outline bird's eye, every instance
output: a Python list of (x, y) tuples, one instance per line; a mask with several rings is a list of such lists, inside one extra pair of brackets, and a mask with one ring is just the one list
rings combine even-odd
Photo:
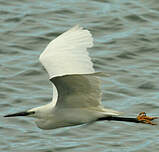
[(35, 111), (31, 111), (30, 114), (35, 114)]

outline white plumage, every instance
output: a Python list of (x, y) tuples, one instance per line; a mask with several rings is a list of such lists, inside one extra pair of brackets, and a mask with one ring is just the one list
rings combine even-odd
[(93, 39), (91, 34), (88, 30), (84, 30), (82, 27), (76, 26), (69, 30), (59, 36), (48, 44), (48, 45), (44, 51), (40, 56), (40, 61), (45, 68), (49, 75), (49, 78), (53, 84), (53, 97), (52, 102), (46, 105), (39, 107), (31, 109), (26, 112), (9, 115), (7, 116), (15, 116), (28, 115), (36, 118), (36, 122), (39, 127), (43, 129), (52, 129), (60, 127), (70, 126), (84, 123), (88, 123), (96, 120), (100, 118), (112, 115), (118, 115), (118, 112), (110, 109), (105, 109), (101, 104), (101, 94), (100, 81), (98, 77), (97, 77), (90, 58), (88, 54), (87, 49), (93, 46)]
[[(96, 106), (97, 106), (101, 100), (100, 81), (95, 77), (87, 75), (95, 73), (95, 71), (93, 68), (93, 65), (86, 49), (93, 46), (93, 39), (91, 33), (87, 30), (83, 30), (83, 28), (76, 25), (76, 26), (67, 31), (49, 43), (45, 50), (40, 56), (40, 61), (48, 72), (50, 80), (52, 80), (53, 84), (53, 102), (52, 104), (55, 105), (57, 101), (57, 95), (58, 97), (58, 106), (62, 102), (62, 105), (74, 107), (86, 106), (93, 106), (88, 103), (90, 102)], [(58, 93), (56, 89), (56, 88), (58, 88)], [(54, 85), (57, 84), (55, 88)], [(65, 103), (70, 103), (69, 105)]]
[(87, 74), (94, 73), (93, 65), (89, 56), (88, 55), (87, 48), (89, 48), (93, 46), (93, 39), (89, 31), (87, 30), (83, 30), (83, 28), (77, 25), (59, 36), (48, 44), (48, 45), (44, 51), (40, 56), (40, 61), (43, 65), (47, 71), (49, 75), (49, 78), (66, 75), (75, 74)]

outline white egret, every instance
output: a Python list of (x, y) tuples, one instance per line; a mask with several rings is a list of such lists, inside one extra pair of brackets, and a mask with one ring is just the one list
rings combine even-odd
[(101, 94), (100, 81), (93, 67), (93, 64), (88, 54), (87, 49), (93, 46), (93, 39), (91, 34), (88, 30), (84, 30), (81, 26), (76, 26), (65, 32), (49, 43), (45, 50), (40, 56), (40, 61), (45, 68), (48, 73), (50, 81), (52, 82), (53, 88), (53, 98), (51, 103), (35, 108), (26, 111), (13, 114), (6, 115), (5, 117), (23, 116), (30, 116), (35, 118), (35, 121), (38, 127), (42, 129), (53, 129), (61, 127), (71, 126), (76, 125), (87, 123), (99, 120), (112, 120), (125, 121), (140, 122), (135, 118), (128, 118), (118, 117), (119, 112), (109, 109), (104, 108), (101, 104)]

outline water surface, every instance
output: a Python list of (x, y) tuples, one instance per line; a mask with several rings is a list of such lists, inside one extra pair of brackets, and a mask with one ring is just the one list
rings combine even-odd
[[(52, 97), (52, 87), (47, 74), (38, 60), (39, 55), (50, 41), (63, 32), (76, 24), (79, 24), (90, 30), (93, 35), (95, 44), (90, 50), (90, 54), (93, 60), (96, 71), (106, 71), (111, 77), (104, 78), (103, 87), (103, 103), (105, 107), (111, 108), (123, 112), (127, 115), (135, 117), (140, 111), (145, 111), (150, 115), (159, 115), (159, 52), (159, 6), (157, 0), (75, 0), (77, 1), (69, 0), (44, 0), (35, 1), (29, 0), (11, 0), (13, 1), (0, 0), (0, 101), (0, 105), (1, 116), (10, 113), (27, 109), (48, 103)], [(90, 125), (64, 128), (48, 131), (40, 130), (36, 126), (31, 118), (7, 118), (0, 117), (0, 151), (11, 152), (31, 151), (36, 152), (89, 152), (98, 151), (102, 152), (131, 151), (140, 152), (159, 151), (159, 132), (158, 134), (159, 125), (154, 126), (121, 122), (98, 122)]]

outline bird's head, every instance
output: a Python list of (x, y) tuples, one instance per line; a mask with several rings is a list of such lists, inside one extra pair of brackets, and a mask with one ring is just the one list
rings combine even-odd
[(24, 116), (28, 116), (35, 117), (36, 115), (36, 111), (30, 110), (26, 110), (28, 111), (16, 112), (18, 113), (8, 114), (3, 117), (11, 117)]
[(47, 115), (51, 112), (49, 111), (53, 109), (48, 105), (43, 105), (45, 106), (42, 106), (34, 108), (24, 111), (16, 113), (6, 115), (3, 117), (12, 117), (23, 116), (27, 116), (37, 118), (42, 118), (47, 116)]
[(41, 106), (36, 108), (32, 108), (32, 109), (21, 112), (16, 113), (12, 114), (5, 115), (4, 117), (12, 117), (23, 116), (27, 116), (36, 118), (35, 121), (35, 122), (39, 128), (44, 129), (50, 129), (55, 128), (51, 125), (49, 125), (53, 122), (48, 120), (51, 120), (49, 119), (48, 119), (50, 116), (51, 115), (51, 118), (53, 117), (52, 112), (53, 108), (49, 104), (47, 105)]

